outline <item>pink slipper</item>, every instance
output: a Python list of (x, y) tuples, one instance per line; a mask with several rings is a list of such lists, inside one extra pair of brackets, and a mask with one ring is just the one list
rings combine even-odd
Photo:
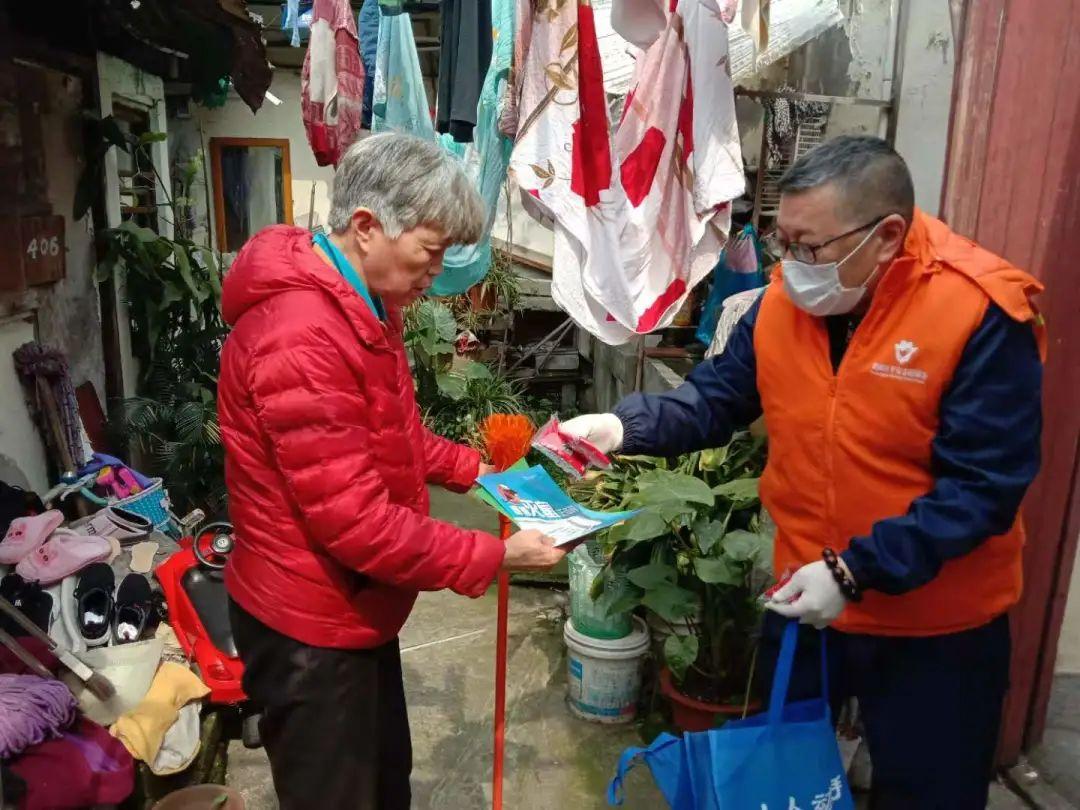
[(103, 561), (109, 557), (111, 549), (108, 539), (95, 536), (81, 535), (65, 529), (57, 529), (50, 539), (17, 564), (15, 571), (27, 581), (36, 581), (46, 586), (63, 579), (92, 563)]
[(6, 534), (0, 542), (0, 564), (16, 564), (40, 547), (63, 522), (63, 514), (57, 510), (51, 510), (39, 515), (17, 518), (12, 521)]

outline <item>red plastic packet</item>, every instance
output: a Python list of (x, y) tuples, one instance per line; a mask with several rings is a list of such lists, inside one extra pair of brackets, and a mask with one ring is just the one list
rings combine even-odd
[[(771, 601), (776, 593), (790, 581), (793, 575), (794, 571), (788, 568), (775, 584), (765, 591), (760, 597), (761, 602), (767, 602)], [(790, 601), (797, 601), (799, 595)]]
[(589, 467), (601, 469), (611, 469), (611, 459), (589, 442), (560, 431), (558, 417), (553, 415), (532, 438), (532, 446), (556, 464), (574, 478), (581, 478)]

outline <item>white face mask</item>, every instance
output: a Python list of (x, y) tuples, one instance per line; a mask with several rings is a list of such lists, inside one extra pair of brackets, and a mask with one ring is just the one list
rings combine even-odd
[(794, 304), (810, 314), (820, 317), (850, 313), (863, 298), (869, 285), (878, 272), (877, 267), (860, 286), (852, 288), (843, 287), (839, 277), (839, 268), (862, 248), (877, 230), (876, 225), (857, 246), (838, 262), (811, 264), (792, 259), (782, 259), (782, 273), (785, 290)]

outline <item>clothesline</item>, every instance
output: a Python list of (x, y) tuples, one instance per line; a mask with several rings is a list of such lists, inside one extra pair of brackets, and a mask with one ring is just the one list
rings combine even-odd
[[(650, 19), (666, 19), (651, 41), (626, 42), (611, 26), (611, 0), (552, 2), (536, 8), (529, 0), (480, 1), (478, 18), (458, 0), (443, 0), (436, 123), (434, 127), (411, 21), (401, 0), (365, 0), (359, 26), (371, 103), (373, 131), (394, 129), (437, 140), (462, 161), (490, 211), (487, 232), (479, 245), (451, 249), (432, 293), (455, 295), (483, 279), (492, 263), (490, 234), (501, 184), (509, 174), (529, 212), (555, 225), (552, 298), (581, 326), (605, 342), (616, 344), (669, 325), (695, 285), (708, 276), (726, 239), (731, 219), (731, 202), (745, 191), (745, 178), (734, 105), (733, 71), (740, 76), (841, 20), (835, 0), (773, 0), (767, 37), (757, 30), (760, 49), (733, 23), (736, 0), (684, 0), (649, 11)], [(327, 39), (318, 32), (333, 0), (315, 0), (307, 66), (317, 43)], [(607, 98), (626, 92), (621, 119), (612, 122)], [(340, 26), (356, 37), (351, 12)], [(372, 54), (371, 30), (377, 18), (377, 41)], [(336, 60), (343, 62), (338, 28)], [(860, 98), (837, 103), (876, 104)], [(489, 61), (485, 31), (492, 30)]]

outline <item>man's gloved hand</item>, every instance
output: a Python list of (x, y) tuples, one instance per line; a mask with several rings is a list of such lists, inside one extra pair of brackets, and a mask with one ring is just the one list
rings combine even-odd
[(766, 608), (786, 617), (799, 619), (800, 623), (809, 624), (818, 629), (825, 628), (838, 618), (849, 603), (825, 561), (818, 561), (805, 565), (797, 570), (790, 580), (776, 591), (766, 603)]
[(560, 431), (589, 442), (602, 452), (608, 454), (616, 452), (622, 447), (624, 430), (623, 426), (619, 418), (611, 413), (604, 413), (579, 416), (559, 425)]

